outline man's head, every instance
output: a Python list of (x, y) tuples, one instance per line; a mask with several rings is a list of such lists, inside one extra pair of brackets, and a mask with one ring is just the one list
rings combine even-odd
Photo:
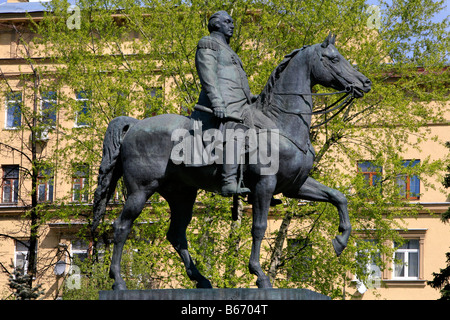
[(227, 12), (223, 11), (219, 11), (215, 13), (209, 18), (208, 29), (210, 33), (214, 31), (220, 32), (221, 33), (225, 36), (227, 40), (232, 37), (234, 29), (233, 19), (231, 17)]

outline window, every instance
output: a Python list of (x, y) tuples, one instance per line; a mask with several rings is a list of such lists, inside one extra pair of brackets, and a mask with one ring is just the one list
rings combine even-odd
[(394, 254), (394, 270), (393, 279), (419, 279), (419, 258), (420, 246), (419, 239), (408, 239), (404, 244), (393, 243), (396, 250)]
[(54, 188), (53, 181), (53, 173), (52, 169), (41, 169), (40, 171), (39, 169), (38, 182), (38, 202), (52, 202), (53, 200), (53, 192)]
[(378, 244), (377, 240), (367, 239), (357, 246), (362, 248), (357, 252), (356, 259), (358, 266), (358, 270), (355, 276), (356, 284), (359, 292), (361, 293), (365, 292), (369, 288), (376, 288), (380, 286), (382, 277), (382, 272), (380, 267), (381, 259), (381, 255), (378, 249), (374, 250), (373, 248)]
[[(71, 240), (71, 255), (72, 261), (77, 262), (82, 262), (89, 257), (91, 258), (94, 253), (93, 242), (90, 243), (84, 240)], [(103, 261), (105, 250), (105, 246), (102, 240), (99, 240), (97, 244), (97, 252), (99, 261)]]
[(42, 119), (43, 123), (52, 127), (55, 126), (56, 122), (56, 112), (57, 96), (55, 91), (49, 91), (42, 94), (41, 107), (41, 111)]
[(148, 90), (151, 97), (153, 98), (157, 98), (161, 99), (163, 95), (163, 88), (161, 87), (153, 87)]
[(378, 250), (378, 244), (375, 240), (369, 239), (357, 242), (358, 252), (355, 258), (358, 266), (354, 278), (354, 282), (358, 290), (361, 294), (370, 288), (377, 288), (381, 285), (389, 287), (426, 287), (426, 282), (424, 275), (424, 248), (427, 229), (419, 228), (398, 231), (403, 240), (399, 242), (385, 242), (385, 246), (390, 243), (395, 252), (389, 257)]
[(16, 241), (15, 246), (15, 252), (14, 269), (22, 274), (27, 274), (28, 266), (28, 256), (29, 248), (30, 244), (29, 241)]
[(89, 165), (79, 165), (75, 167), (75, 172), (72, 179), (72, 201), (77, 202), (88, 202), (88, 187)]
[(377, 165), (370, 161), (360, 161), (357, 165), (357, 170), (358, 174), (364, 178), (364, 185), (358, 190), (358, 194), (362, 197), (369, 199), (367, 200), (373, 199), (382, 194), (382, 167)]
[(77, 261), (81, 262), (85, 260), (89, 255), (89, 244), (86, 242), (82, 240), (75, 240), (71, 242), (71, 255), (72, 259), (76, 262)]
[(14, 203), (14, 204), (18, 202), (19, 175), (19, 165), (6, 165), (2, 167), (3, 171), (2, 188), (2, 203), (7, 203), (11, 204)]
[[(396, 178), (396, 184), (399, 188), (400, 196), (406, 199), (414, 200), (418, 200), (420, 197), (420, 181), (418, 175), (403, 174), (399, 174)], [(415, 166), (420, 163), (420, 160), (404, 160), (403, 163), (403, 167), (407, 168), (409, 167), (411, 168)]]
[(90, 93), (87, 91), (77, 91), (76, 94), (76, 99), (79, 110), (80, 111), (77, 111), (75, 122), (75, 126), (78, 127), (88, 126), (89, 124), (90, 114), (89, 116), (90, 110)]
[(362, 162), (358, 162), (358, 173), (362, 174), (368, 186), (376, 186), (380, 184), (381, 183), (382, 175), (381, 177), (382, 171), (382, 167), (374, 164), (370, 161), (360, 161)]
[[(369, 252), (369, 249), (363, 249), (357, 252), (357, 260), (360, 267), (362, 271), (363, 275), (369, 276), (369, 277), (378, 279), (381, 278), (381, 270), (377, 262), (382, 260), (379, 251), (373, 252)], [(376, 246), (377, 242), (376, 240), (364, 240), (364, 242), (368, 243), (372, 246)]]
[(6, 97), (6, 120), (5, 127), (8, 129), (12, 129), (20, 127), (21, 123), (21, 112), (22, 96), (22, 92), (9, 92)]

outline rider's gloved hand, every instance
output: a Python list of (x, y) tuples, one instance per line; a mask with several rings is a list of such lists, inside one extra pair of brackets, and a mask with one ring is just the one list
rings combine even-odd
[(215, 116), (221, 119), (226, 117), (226, 109), (223, 107), (215, 107), (213, 110)]

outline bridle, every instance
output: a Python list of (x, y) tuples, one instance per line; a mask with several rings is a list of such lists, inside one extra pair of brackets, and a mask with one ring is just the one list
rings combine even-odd
[[(331, 105), (319, 110), (310, 112), (295, 112), (287, 110), (277, 105), (273, 105), (281, 111), (288, 114), (301, 115), (314, 115), (327, 114), (336, 110), (339, 110), (329, 118), (321, 123), (310, 127), (312, 129), (316, 128), (323, 125), (327, 123), (352, 104), (355, 98), (354, 92), (355, 88), (352, 86), (347, 85), (344, 90), (328, 93), (314, 93), (308, 92), (309, 93), (286, 92), (274, 92), (273, 95), (285, 95), (308, 96), (326, 96), (339, 94), (346, 93)], [(335, 72), (329, 72), (341, 83), (343, 83), (342, 79), (346, 82), (344, 78)], [(332, 69), (328, 63), (324, 63), (325, 68)], [(323, 62), (322, 58), (319, 59)], [(342, 102), (339, 104), (337, 103)]]

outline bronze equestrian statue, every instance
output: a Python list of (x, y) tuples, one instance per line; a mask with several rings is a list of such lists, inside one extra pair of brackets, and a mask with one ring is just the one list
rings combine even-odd
[[(346, 198), (341, 192), (323, 185), (309, 176), (315, 156), (309, 137), (312, 114), (337, 110), (334, 114), (343, 110), (348, 104), (328, 110), (313, 111), (312, 89), (316, 84), (332, 88), (346, 94), (350, 100), (361, 97), (372, 88), (370, 80), (353, 68), (347, 60), (339, 53), (334, 44), (335, 38), (329, 35), (324, 42), (298, 49), (287, 55), (271, 74), (263, 90), (254, 102), (246, 86), (239, 87), (243, 92), (231, 97), (224, 97), (225, 92), (231, 92), (230, 86), (226, 86), (215, 96), (208, 89), (207, 79), (202, 78), (202, 90), (198, 105), (211, 109), (212, 113), (198, 111), (199, 118), (208, 115), (213, 119), (222, 119), (233, 114), (235, 105), (238, 114), (244, 118), (244, 124), (259, 135), (263, 132), (271, 132), (271, 136), (276, 138), (277, 144), (268, 146), (277, 153), (277, 170), (273, 172), (267, 171), (267, 162), (244, 163), (242, 177), (253, 198), (252, 246), (248, 270), (257, 277), (257, 287), (262, 288), (272, 287), (268, 277), (263, 271), (259, 261), (261, 244), (266, 230), (270, 202), (273, 194), (282, 194), (287, 197), (315, 201), (329, 202), (336, 206), (339, 217), (338, 235), (331, 241), (338, 256), (346, 247), (351, 231)], [(177, 142), (172, 139), (174, 132), (181, 129), (190, 132), (194, 119), (174, 114), (166, 114), (139, 120), (129, 117), (119, 117), (112, 120), (105, 135), (102, 160), (99, 171), (98, 184), (94, 198), (94, 216), (92, 226), (93, 233), (105, 213), (107, 203), (114, 193), (118, 179), (123, 176), (128, 196), (120, 215), (114, 223), (114, 245), (109, 277), (115, 279), (113, 290), (126, 290), (126, 285), (121, 276), (120, 265), (123, 247), (134, 221), (140, 214), (150, 196), (156, 192), (166, 199), (170, 207), (171, 217), (167, 238), (181, 257), (189, 278), (197, 282), (197, 288), (212, 288), (211, 283), (197, 269), (188, 251), (186, 230), (191, 220), (193, 206), (199, 189), (215, 192), (222, 192), (222, 165), (215, 163), (203, 166), (189, 166), (182, 163), (175, 163), (171, 158), (172, 150)], [(221, 47), (224, 59), (234, 57), (234, 63), (241, 64), (236, 55)], [(246, 83), (243, 71), (235, 72), (241, 68), (235, 65), (232, 74), (241, 76), (241, 85)], [(268, 147), (258, 143), (257, 151)], [(249, 113), (239, 112), (248, 109)], [(209, 128), (218, 128), (211, 124)]]

